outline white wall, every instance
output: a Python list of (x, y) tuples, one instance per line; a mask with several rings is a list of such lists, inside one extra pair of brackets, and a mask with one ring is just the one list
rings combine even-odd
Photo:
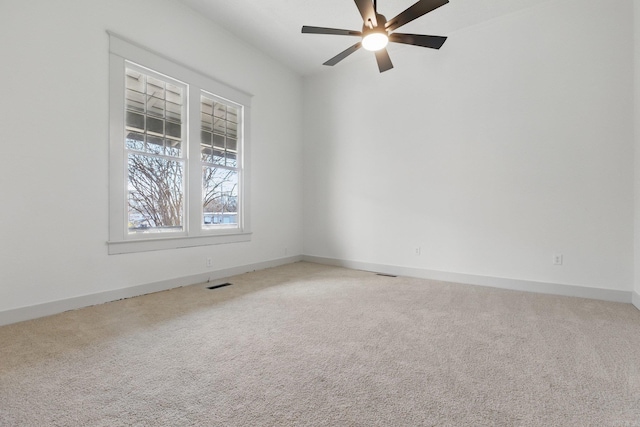
[[(9, 0), (0, 2), (0, 59), (2, 146), (0, 233), (0, 313), (8, 310), (198, 274), (206, 272), (205, 258), (213, 257), (215, 270), (275, 260), (287, 256), (301, 255), (302, 245), (301, 127), (302, 79), (174, 0)], [(252, 93), (252, 210), (253, 242), (113, 256), (107, 255), (108, 219), (108, 29), (230, 85)]]
[[(627, 0), (558, 0), (452, 33), (440, 52), (395, 45), (389, 50), (396, 69), (379, 75), (372, 55), (362, 51), (327, 72), (304, 78), (305, 146), (304, 251), (305, 255), (393, 266), (622, 291), (629, 294), (633, 286), (633, 90), (633, 36), (632, 3)], [(554, 253), (564, 254), (564, 266), (551, 265)]]

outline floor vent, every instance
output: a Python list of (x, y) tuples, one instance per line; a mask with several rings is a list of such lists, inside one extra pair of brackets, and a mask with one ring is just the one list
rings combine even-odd
[(231, 284), (233, 283), (225, 283), (217, 285), (207, 287), (207, 289), (211, 290), (220, 288), (233, 285)]
[(379, 276), (390, 277), (394, 277), (394, 278), (398, 276), (390, 274), (379, 273), (375, 273)]

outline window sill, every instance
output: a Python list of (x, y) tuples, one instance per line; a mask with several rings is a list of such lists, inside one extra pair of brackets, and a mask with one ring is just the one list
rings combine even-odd
[(189, 237), (166, 237), (143, 239), (120, 241), (108, 241), (108, 254), (112, 255), (174, 249), (223, 244), (245, 242), (251, 241), (252, 232), (236, 232), (234, 233), (213, 235)]

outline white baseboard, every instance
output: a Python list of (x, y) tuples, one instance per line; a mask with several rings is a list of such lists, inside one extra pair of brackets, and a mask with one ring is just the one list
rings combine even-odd
[(603, 300), (626, 303), (631, 303), (640, 310), (640, 294), (633, 292), (521, 280), (472, 275), (406, 267), (361, 262), (304, 255), (283, 258), (208, 272), (125, 288), (81, 296), (35, 305), (0, 311), (0, 326), (56, 314), (67, 311), (118, 300), (200, 283), (211, 282), (247, 272), (275, 267), (300, 261), (305, 261), (354, 269), (435, 280), (523, 291)]
[(118, 300), (171, 289), (179, 287), (214, 281), (228, 277), (252, 271), (269, 268), (301, 261), (301, 255), (272, 260), (218, 270), (177, 278), (125, 288), (86, 295), (8, 310), (0, 311), (0, 326), (51, 315), (67, 311)]
[(639, 311), (640, 309), (640, 294), (637, 292), (632, 292), (632, 303)]
[[(442, 281), (483, 286), (513, 290), (593, 299), (626, 303), (632, 303), (632, 292), (588, 287), (512, 279), (445, 272), (433, 270), (387, 265), (304, 255), (301, 260), (305, 261), (348, 268), (404, 276), (421, 278)], [(634, 293), (634, 305), (640, 309), (640, 295)]]

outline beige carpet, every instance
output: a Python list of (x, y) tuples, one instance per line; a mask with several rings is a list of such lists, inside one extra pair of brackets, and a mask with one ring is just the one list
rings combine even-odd
[(630, 305), (460, 285), (416, 279), (383, 277), (370, 273), (305, 263), (299, 263), (231, 278), (232, 286), (210, 291), (198, 285), (97, 306), (0, 328), (0, 426), (612, 426), (625, 427), (640, 426), (640, 312)]

